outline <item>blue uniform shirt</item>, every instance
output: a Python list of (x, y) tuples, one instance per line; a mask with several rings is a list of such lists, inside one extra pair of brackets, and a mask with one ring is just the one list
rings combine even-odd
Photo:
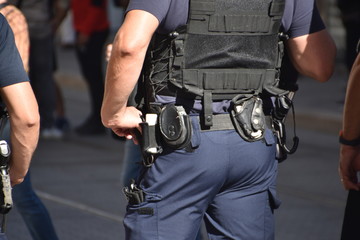
[[(291, 38), (300, 36), (319, 31), (325, 28), (317, 9), (314, 0), (286, 0), (284, 13), (282, 23), (284, 30)], [(128, 7), (127, 11), (137, 9), (146, 11), (154, 15), (159, 20), (160, 24), (158, 31), (160, 33), (168, 33), (180, 26), (186, 24), (188, 13), (189, 0), (131, 0)]]
[(13, 33), (7, 21), (4, 16), (0, 14), (0, 87), (4, 87), (10, 85), (26, 81), (29, 81), (28, 77), (23, 67), (23, 63), (22, 63), (20, 55), (15, 45)]
[[(285, 7), (282, 22), (282, 31), (287, 34), (291, 38), (293, 38), (309, 34), (323, 30), (325, 26), (321, 18), (316, 5), (315, 0), (285, 0)], [(133, 10), (142, 10), (153, 14), (160, 22), (157, 32), (162, 34), (166, 34), (172, 32), (178, 27), (187, 23), (189, 0), (131, 0), (127, 9), (126, 12)], [(293, 84), (297, 80), (298, 74), (288, 58), (285, 57), (283, 66), (286, 66), (286, 71), (282, 71), (281, 78), (288, 82)], [(220, 103), (218, 102), (213, 104), (213, 113), (223, 113), (227, 112), (230, 102), (225, 100)], [(158, 95), (156, 101), (163, 103), (169, 103), (174, 101), (174, 97), (160, 96)], [(196, 100), (193, 109), (196, 111), (200, 111), (202, 107), (200, 101)]]

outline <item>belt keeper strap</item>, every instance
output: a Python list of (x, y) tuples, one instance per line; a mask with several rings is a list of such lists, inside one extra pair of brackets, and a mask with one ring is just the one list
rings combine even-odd
[[(201, 130), (202, 132), (211, 131), (218, 131), (229, 130), (233, 130), (234, 128), (234, 127), (233, 123), (229, 114), (220, 114), (216, 115), (213, 115), (213, 126), (210, 128), (208, 128), (208, 127), (204, 129), (202, 126)], [(200, 123), (200, 118), (199, 116), (195, 116), (199, 123)]]
[(206, 91), (205, 89), (203, 97), (204, 118), (204, 126), (209, 127), (210, 127), (213, 125), (213, 121), (212, 104), (212, 92), (210, 91)]

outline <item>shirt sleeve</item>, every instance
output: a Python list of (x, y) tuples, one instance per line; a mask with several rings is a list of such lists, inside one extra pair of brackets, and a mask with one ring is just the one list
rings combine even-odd
[(323, 30), (325, 26), (322, 20), (314, 0), (295, 0), (291, 1), (286, 1), (286, 5), (283, 20), (283, 25), (285, 32), (290, 36), (288, 37), (293, 38), (309, 34)]
[(170, 6), (171, 0), (145, 0), (147, 1), (141, 0), (131, 0), (126, 11), (127, 12), (133, 10), (142, 10), (152, 14), (153, 15), (158, 19), (160, 23), (165, 19), (168, 13)]
[(5, 18), (1, 14), (0, 19), (0, 87), (4, 87), (10, 85), (22, 82), (29, 81), (28, 77), (24, 69), (20, 55), (15, 45), (13, 33), (8, 23)]

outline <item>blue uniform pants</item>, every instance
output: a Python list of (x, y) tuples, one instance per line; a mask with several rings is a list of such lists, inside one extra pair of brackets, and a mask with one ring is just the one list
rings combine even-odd
[(48, 211), (45, 206), (40, 199), (33, 190), (31, 182), (30, 170), (25, 177), (24, 181), (14, 187), (12, 192), (13, 196), (13, 200), (16, 207), (24, 221), (31, 235), (33, 240), (58, 240), (58, 238)]
[(150, 168), (143, 168), (138, 183), (146, 194), (145, 201), (138, 205), (128, 205), (124, 223), (127, 240), (190, 240), (195, 239), (204, 218), (209, 238), (213, 240), (220, 239), (253, 240), (274, 239), (274, 223), (273, 210), (279, 204), (275, 197), (275, 188), (277, 172), (277, 162), (275, 158), (275, 143), (273, 135), (268, 130), (265, 140), (251, 143), (245, 141), (233, 130), (200, 132), (195, 124), (192, 138), (193, 152), (166, 149)]

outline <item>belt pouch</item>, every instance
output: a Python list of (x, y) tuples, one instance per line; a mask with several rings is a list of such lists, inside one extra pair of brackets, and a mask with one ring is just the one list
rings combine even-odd
[(191, 140), (192, 130), (191, 126), (190, 117), (186, 113), (186, 112), (182, 106), (176, 106), (173, 104), (169, 104), (164, 107), (161, 112), (159, 118), (160, 131), (162, 136), (162, 139), (166, 145), (172, 148), (176, 149), (180, 149), (185, 147), (189, 144)]
[(148, 157), (151, 155), (159, 154), (162, 152), (162, 148), (158, 143), (157, 135), (158, 137), (160, 135), (155, 132), (159, 131), (157, 129), (158, 125), (157, 124), (153, 125), (151, 125), (147, 122), (142, 122), (144, 123), (140, 123), (140, 125), (142, 129), (142, 135), (140, 143), (141, 149), (144, 156), (144, 157)]
[(232, 100), (233, 105), (233, 109), (231, 111), (231, 115), (235, 128), (241, 137), (245, 140), (250, 142), (259, 140), (263, 138), (265, 130), (265, 117), (262, 108), (262, 101), (259, 97), (251, 95), (239, 95)]

